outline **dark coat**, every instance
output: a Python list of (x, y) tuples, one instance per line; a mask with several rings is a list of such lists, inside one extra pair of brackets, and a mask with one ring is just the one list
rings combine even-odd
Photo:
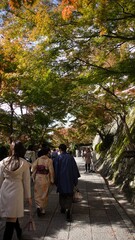
[(54, 162), (55, 176), (55, 183), (57, 187), (57, 192), (61, 193), (60, 194), (64, 193), (65, 194), (73, 193), (74, 186), (76, 186), (78, 182), (78, 178), (80, 177), (80, 174), (75, 160), (73, 156), (65, 152), (63, 154), (62, 152)]

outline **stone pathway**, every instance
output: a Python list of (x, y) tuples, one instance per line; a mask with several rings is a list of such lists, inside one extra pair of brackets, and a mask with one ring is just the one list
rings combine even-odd
[[(36, 210), (33, 202), (33, 215), (36, 226), (36, 231), (28, 231), (25, 226), (29, 218), (29, 212), (26, 206), (24, 219), (21, 220), (21, 224), (23, 228), (23, 239), (26, 240), (92, 240), (135, 240), (135, 226), (132, 220), (127, 214), (122, 205), (122, 208), (118, 201), (114, 198), (115, 194), (110, 192), (103, 178), (97, 173), (84, 173), (84, 163), (81, 157), (76, 159), (77, 163), (79, 167), (81, 175), (78, 186), (83, 196), (82, 202), (73, 204), (73, 221), (70, 223), (65, 220), (65, 215), (60, 213), (60, 210), (58, 202), (58, 195), (55, 186), (52, 186), (50, 190), (48, 208), (47, 206), (46, 214), (42, 217), (38, 218), (36, 214)], [(2, 240), (3, 231), (5, 222), (0, 218), (0, 240)], [(130, 212), (135, 219), (135, 210), (130, 204)], [(13, 240), (17, 240), (15, 233), (13, 239)]]

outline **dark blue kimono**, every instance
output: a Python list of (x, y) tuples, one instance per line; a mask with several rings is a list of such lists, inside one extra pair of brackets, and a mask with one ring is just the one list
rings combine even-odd
[(80, 174), (75, 160), (73, 156), (66, 152), (62, 152), (57, 158), (54, 163), (55, 175), (55, 183), (57, 187), (57, 192), (59, 192), (61, 194), (73, 194), (74, 185), (75, 186), (76, 186), (78, 182), (78, 178), (80, 177)]

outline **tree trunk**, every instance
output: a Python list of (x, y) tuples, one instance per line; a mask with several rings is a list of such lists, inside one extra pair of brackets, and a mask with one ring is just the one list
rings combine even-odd
[(10, 103), (11, 116), (10, 123), (10, 134), (14, 133), (13, 132), (13, 120), (14, 112), (13, 103)]

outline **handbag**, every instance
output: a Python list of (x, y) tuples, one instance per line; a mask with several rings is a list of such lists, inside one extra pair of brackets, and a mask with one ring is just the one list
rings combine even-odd
[(35, 221), (34, 222), (33, 218), (30, 218), (27, 224), (26, 225), (27, 230), (30, 231), (35, 231), (36, 230)]
[(81, 202), (83, 198), (82, 194), (81, 193), (78, 188), (75, 187), (74, 190), (73, 197), (73, 201), (74, 203)]
[(32, 216), (32, 211), (30, 208), (30, 213), (29, 220), (26, 225), (25, 228), (29, 231), (35, 231), (36, 229), (35, 221), (34, 220)]

